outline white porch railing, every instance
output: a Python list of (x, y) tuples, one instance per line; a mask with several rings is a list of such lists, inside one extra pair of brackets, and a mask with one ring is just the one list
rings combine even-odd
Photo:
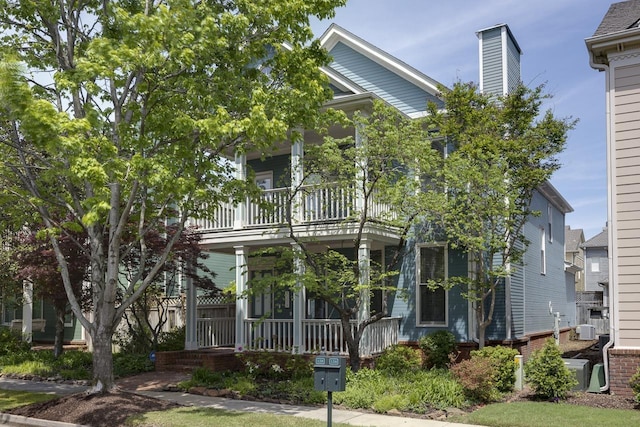
[[(341, 188), (337, 186), (324, 186), (311, 185), (302, 187), (302, 192), (300, 200), (300, 220), (305, 223), (345, 220), (355, 214), (355, 193), (353, 188)], [(241, 225), (250, 227), (279, 225), (287, 222), (291, 209), (289, 188), (279, 188), (278, 189), (264, 190), (258, 202), (246, 201), (246, 217), (240, 220)], [(196, 226), (200, 231), (229, 230), (237, 226), (234, 222), (237, 207), (230, 203), (224, 203), (214, 209), (201, 209), (212, 213), (209, 219), (202, 218), (190, 220), (190, 225)], [(369, 217), (376, 219), (389, 219), (394, 217), (389, 206), (378, 201), (373, 197), (369, 202)]]
[(235, 345), (235, 317), (229, 318), (197, 318), (197, 334), (198, 344), (200, 348), (231, 346)]
[[(244, 323), (246, 342), (244, 348), (249, 350), (290, 351), (293, 347), (293, 319), (246, 319)], [(349, 353), (340, 321), (335, 319), (303, 319), (302, 324), (302, 342), (304, 346), (305, 353), (315, 353), (321, 351), (336, 351), (343, 354)], [(360, 351), (363, 356), (382, 352), (386, 348), (398, 342), (400, 318), (385, 318), (367, 327), (369, 346), (362, 341)], [(356, 327), (356, 320), (351, 321), (352, 334)]]
[(289, 319), (244, 319), (245, 338), (246, 340), (245, 349), (252, 350), (288, 351), (293, 348), (293, 320)]
[(367, 328), (369, 332), (369, 354), (376, 354), (381, 352), (387, 348), (398, 343), (399, 331), (399, 327), (401, 318), (397, 317), (386, 317), (368, 326)]

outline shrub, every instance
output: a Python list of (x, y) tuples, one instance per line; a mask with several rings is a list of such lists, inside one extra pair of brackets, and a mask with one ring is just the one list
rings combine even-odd
[(423, 352), (425, 357), (424, 366), (427, 368), (446, 368), (449, 363), (450, 358), (450, 354), (454, 352), (456, 343), (455, 341), (455, 337), (450, 331), (441, 330), (427, 335), (420, 338), (419, 345)]
[(19, 353), (29, 352), (30, 348), (30, 344), (22, 341), (21, 334), (13, 331), (9, 328), (5, 327), (0, 327), (0, 356), (4, 356)]
[(425, 412), (425, 409), (432, 408), (436, 408), (441, 409), (449, 407), (463, 408), (465, 404), (465, 396), (463, 388), (453, 377), (449, 371), (442, 369), (433, 369), (431, 370), (418, 372), (412, 376), (411, 381), (404, 380), (404, 383), (410, 387), (410, 390), (406, 390), (413, 405), (411, 409), (417, 412)]
[[(92, 354), (88, 352), (74, 350), (72, 351), (66, 351), (60, 356), (52, 362), (55, 370), (63, 379), (87, 379), (91, 378), (92, 364)], [(46, 353), (52, 354), (50, 351)]]
[(544, 398), (565, 398), (567, 394), (577, 383), (575, 376), (565, 365), (558, 347), (555, 343), (553, 339), (548, 339), (542, 349), (535, 351), (524, 367), (526, 380), (530, 384), (537, 395)]
[(500, 392), (507, 393), (512, 391), (516, 380), (515, 370), (517, 366), (514, 358), (520, 353), (517, 350), (501, 346), (494, 347), (485, 347), (480, 350), (475, 350), (471, 352), (472, 358), (480, 357), (489, 359), (493, 365), (494, 373), (492, 378), (495, 388)]
[(237, 356), (242, 362), (245, 367), (245, 373), (251, 377), (257, 379), (265, 379), (274, 380), (298, 378), (310, 375), (312, 372), (312, 364), (302, 356), (261, 351), (259, 352), (251, 352), (239, 353)]
[(497, 370), (490, 358), (481, 356), (476, 356), (453, 365), (450, 370), (452, 374), (460, 383), (463, 386), (465, 394), (470, 400), (478, 402), (489, 402), (497, 400), (499, 396), (494, 380)]
[(640, 402), (640, 365), (637, 369), (636, 373), (630, 378), (629, 384), (633, 391), (636, 402)]
[(139, 373), (153, 371), (154, 369), (154, 365), (150, 360), (147, 354), (116, 353), (113, 357), (114, 376), (119, 377), (123, 377), (133, 375)]
[(175, 328), (168, 332), (160, 332), (158, 339), (158, 345), (157, 347), (158, 351), (177, 351), (184, 350), (185, 336), (185, 327), (184, 326)]
[(413, 372), (419, 369), (422, 363), (420, 355), (418, 351), (409, 347), (400, 345), (396, 345), (386, 348), (383, 353), (377, 358), (375, 366), (377, 370), (380, 370), (389, 374), (394, 375), (404, 372)]

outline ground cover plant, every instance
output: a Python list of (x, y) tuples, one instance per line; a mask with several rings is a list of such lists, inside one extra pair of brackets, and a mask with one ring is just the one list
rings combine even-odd
[(34, 393), (22, 391), (8, 390), (4, 390), (0, 389), (0, 411), (4, 411), (21, 406), (29, 405), (35, 403), (47, 401), (55, 398), (57, 396), (44, 393)]

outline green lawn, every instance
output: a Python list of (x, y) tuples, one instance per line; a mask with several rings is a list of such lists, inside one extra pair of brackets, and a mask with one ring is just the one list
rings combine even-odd
[(55, 394), (35, 393), (20, 391), (4, 390), (0, 389), (0, 411), (11, 409), (16, 407), (28, 405), (34, 403), (50, 400), (57, 397)]
[[(213, 426), (236, 427), (258, 426), (265, 427), (322, 427), (327, 425), (327, 421), (320, 421), (297, 417), (280, 415), (273, 415), (261, 413), (245, 413), (208, 408), (191, 407), (159, 412), (151, 412), (128, 420), (127, 425), (134, 427), (208, 427)], [(350, 427), (349, 425), (340, 423), (332, 423), (336, 427)]]
[(635, 426), (640, 425), (640, 411), (630, 410), (606, 409), (559, 403), (531, 402), (515, 402), (488, 405), (460, 418), (453, 420), (462, 423), (477, 424), (492, 427), (577, 427), (592, 426), (604, 427)]

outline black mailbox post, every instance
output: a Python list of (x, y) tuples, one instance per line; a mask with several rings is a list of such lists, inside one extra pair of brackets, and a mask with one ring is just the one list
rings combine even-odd
[(337, 391), (344, 391), (346, 386), (346, 358), (335, 355), (321, 355), (315, 357), (314, 366), (314, 389), (320, 391), (328, 391), (328, 404), (327, 408), (328, 412), (327, 422), (327, 426), (331, 427), (332, 423), (332, 392)]

